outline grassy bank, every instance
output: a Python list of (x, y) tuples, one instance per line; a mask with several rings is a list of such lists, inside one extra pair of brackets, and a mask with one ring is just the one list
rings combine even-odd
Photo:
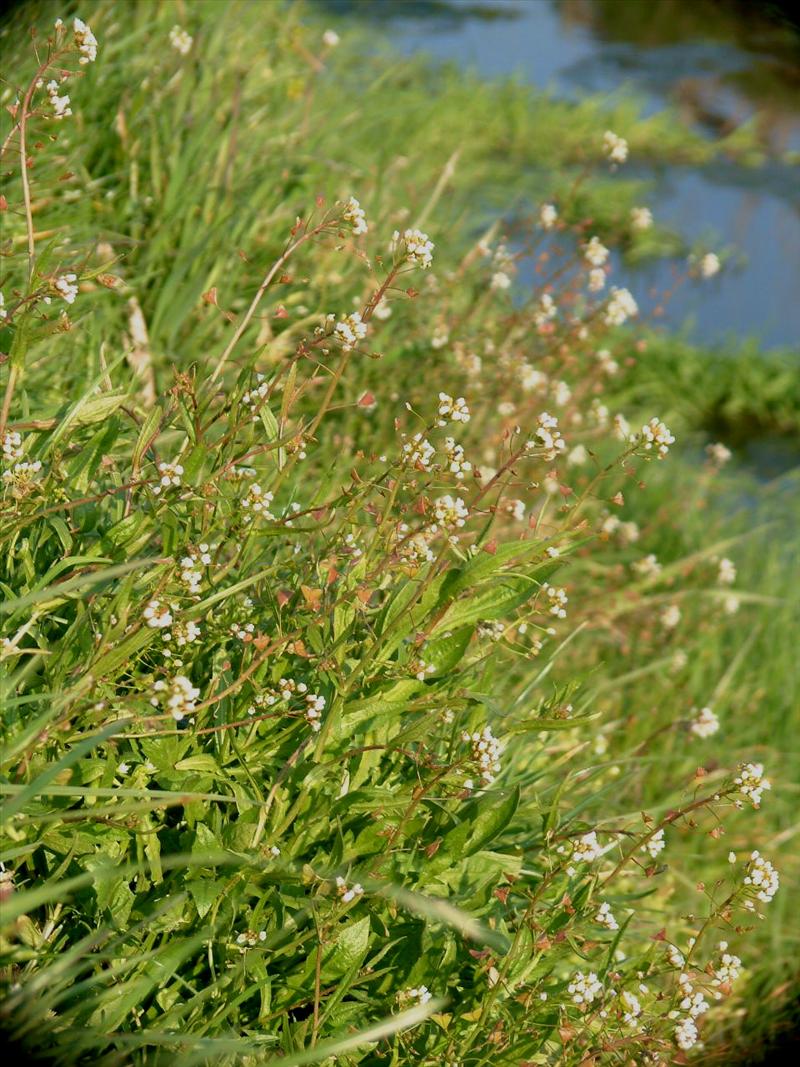
[[(763, 488), (705, 449), (712, 428), (798, 432), (793, 376), (750, 354), (710, 357), (610, 313), (616, 298), (587, 284), (586, 244), (593, 235), (633, 256), (653, 238), (631, 222), (647, 191), (608, 158), (603, 131), (625, 136), (632, 157), (699, 163), (721, 153), (759, 162), (746, 131), (714, 144), (691, 135), (669, 114), (640, 121), (633, 105), (563, 104), (518, 85), (487, 85), (454, 72), (370, 53), (362, 40), (327, 37), (314, 8), (252, 4), (94, 4), (80, 11), (101, 40), (97, 62), (78, 66), (70, 21), (62, 43), (73, 115), (54, 120), (52, 93), (33, 84), (31, 117), (9, 116), (4, 237), (2, 587), (4, 1028), (58, 1064), (464, 1064), (676, 1062), (746, 1058), (786, 1016), (794, 987), (798, 696), (795, 670), (797, 511), (786, 485)], [(23, 86), (37, 69), (21, 21), (4, 27), (5, 63)], [(756, 848), (779, 868), (786, 887), (770, 901), (744, 883)], [(761, 762), (772, 784), (757, 812), (738, 767)], [(41, 6), (40, 61), (60, 10)], [(530, 291), (516, 280), (523, 255), (538, 279)], [(743, 974), (723, 963), (720, 939), (743, 960)], [(685, 253), (680, 237), (659, 234), (657, 249)], [(710, 1011), (685, 1008), (686, 980)], [(557, 222), (541, 225), (541, 204), (557, 205)]]

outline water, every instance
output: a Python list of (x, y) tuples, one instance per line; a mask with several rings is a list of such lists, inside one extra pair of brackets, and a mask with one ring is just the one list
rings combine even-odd
[[(756, 122), (771, 159), (765, 168), (755, 170), (723, 161), (706, 167), (671, 167), (653, 174), (656, 184), (650, 204), (657, 218), (691, 240), (707, 237), (712, 247), (734, 248), (736, 262), (710, 283), (682, 287), (670, 302), (664, 321), (673, 327), (686, 325), (691, 339), (718, 344), (756, 336), (764, 348), (785, 347), (800, 350), (800, 187), (795, 166), (784, 160), (788, 150), (800, 155), (800, 32), (758, 15), (758, 5), (712, 0), (448, 0), (330, 0), (325, 6), (340, 13), (353, 13), (391, 31), (392, 45), (405, 53), (425, 52), (438, 59), (456, 62), (487, 77), (517, 75), (560, 96), (574, 99), (589, 92), (609, 95), (631, 92), (642, 102), (645, 114), (674, 105), (688, 124), (711, 138), (729, 131), (748, 119)], [(673, 272), (668, 264), (650, 264), (631, 272), (621, 269), (616, 279), (631, 287), (646, 308), (649, 288), (669, 289)]]

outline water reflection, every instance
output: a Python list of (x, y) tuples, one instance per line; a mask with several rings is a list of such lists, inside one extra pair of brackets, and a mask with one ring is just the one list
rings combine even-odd
[[(463, 0), (323, 0), (326, 9), (391, 26), (391, 44), (407, 52), (427, 52), (494, 77), (515, 73), (562, 96), (574, 98), (590, 91), (612, 96), (630, 88), (648, 113), (675, 105), (688, 124), (712, 137), (723, 135), (748, 120), (755, 122), (772, 159), (757, 171), (724, 161), (702, 168), (674, 167), (652, 174), (641, 159), (634, 166), (657, 182), (652, 207), (658, 218), (693, 240), (701, 235), (724, 246), (734, 244), (741, 254), (738, 267), (732, 267), (709, 287), (684, 287), (668, 308), (669, 325), (691, 324), (691, 334), (699, 341), (723, 343), (733, 338), (756, 335), (766, 347), (798, 347), (800, 333), (800, 198), (795, 167), (785, 155), (786, 148), (800, 151), (800, 33), (786, 23), (760, 16), (758, 5), (727, 0), (507, 0), (468, 2)], [(620, 281), (639, 291), (669, 286), (673, 272), (667, 264), (622, 269)]]

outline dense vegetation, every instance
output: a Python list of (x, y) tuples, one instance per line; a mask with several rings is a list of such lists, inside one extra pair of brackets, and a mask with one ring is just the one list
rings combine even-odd
[(0, 540), (0, 698), (2, 702), (2, 1024), (10, 1035), (59, 1064), (463, 1064), (686, 1063), (693, 1055), (728, 1064), (783, 1025), (793, 995), (798, 929), (787, 884), (796, 877), (797, 731), (797, 508), (788, 494), (746, 479), (721, 443), (758, 431), (798, 434), (797, 380), (788, 356), (762, 362), (753, 348), (708, 354), (641, 325), (633, 296), (613, 287), (609, 256), (672, 255), (690, 285), (720, 268), (715, 253), (662, 230), (645, 212), (646, 186), (625, 176), (626, 155), (700, 163), (722, 153), (758, 166), (760, 150), (746, 131), (713, 143), (688, 133), (670, 114), (639, 120), (633, 105), (564, 104), (514, 84), (487, 85), (446, 69), (369, 53), (364, 41), (331, 32), (312, 5), (93, 3), (79, 11), (100, 42), (65, 10), (40, 5), (31, 49), (29, 7), (4, 28), (5, 105)]

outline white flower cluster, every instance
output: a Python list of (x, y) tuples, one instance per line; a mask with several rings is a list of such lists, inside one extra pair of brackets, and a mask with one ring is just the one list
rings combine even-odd
[(557, 313), (557, 308), (553, 297), (548, 293), (543, 293), (540, 298), (538, 306), (534, 313), (533, 317), (535, 325), (541, 328), (553, 319)]
[(275, 517), (270, 509), (273, 499), (273, 492), (264, 491), (259, 484), (254, 483), (249, 486), (247, 495), (242, 501), (242, 507), (248, 511), (245, 521), (250, 521), (253, 515), (263, 518), (270, 521), (275, 521)]
[(253, 420), (257, 421), (259, 417), (258, 412), (262, 402), (267, 398), (270, 388), (270, 384), (262, 373), (256, 375), (257, 383), (256, 387), (245, 392), (242, 397), (242, 403), (251, 409)]
[(734, 982), (741, 972), (741, 959), (737, 956), (728, 952), (728, 945), (727, 941), (719, 941), (720, 960), (719, 964), (714, 967), (714, 976), (712, 984), (716, 986), (724, 985), (729, 987)]
[(595, 922), (600, 925), (610, 930), (615, 931), (619, 929), (617, 921), (611, 909), (610, 905), (606, 902), (602, 902), (595, 917)]
[(566, 444), (558, 428), (558, 418), (543, 411), (537, 418), (537, 427), (534, 434), (534, 440), (529, 442), (526, 447), (530, 449), (540, 445), (545, 448), (545, 458), (550, 461), (554, 460), (558, 454), (565, 451)]
[(565, 589), (547, 584), (542, 587), (543, 591), (549, 602), (549, 613), (558, 618), (563, 619), (567, 617), (566, 605), (569, 601)]
[(174, 604), (170, 607), (162, 604), (157, 598), (149, 601), (143, 611), (143, 616), (148, 627), (153, 628), (165, 629), (171, 625), (173, 618), (171, 611), (178, 610)]
[(401, 259), (413, 265), (426, 269), (432, 265), (432, 256), (435, 245), (426, 234), (415, 228), (405, 230), (402, 234), (398, 231), (394, 232), (390, 248), (393, 252), (400, 249)]
[(608, 130), (604, 133), (603, 140), (604, 152), (607, 158), (615, 165), (625, 163), (628, 157), (629, 150), (627, 141), (613, 132)]
[(701, 276), (705, 279), (709, 279), (715, 276), (721, 270), (721, 264), (718, 256), (714, 253), (707, 253), (700, 259), (699, 266)]
[(5, 463), (13, 463), (19, 460), (23, 455), (21, 435), (16, 431), (7, 430), (3, 436), (1, 444), (2, 458)]
[(67, 304), (71, 305), (75, 300), (78, 293), (77, 278), (76, 273), (68, 273), (55, 279), (53, 285), (55, 289)]
[(169, 32), (169, 41), (172, 47), (182, 55), (187, 55), (191, 49), (193, 42), (193, 38), (185, 29), (178, 25), (174, 25)]
[(337, 876), (336, 881), (337, 892), (343, 903), (349, 903), (363, 894), (364, 890), (360, 883), (355, 883), (351, 886), (348, 886), (344, 878)]
[(445, 528), (459, 528), (464, 526), (469, 514), (467, 507), (460, 498), (447, 494), (435, 500), (433, 507), (434, 515), (437, 526), (441, 525)]
[(664, 830), (660, 829), (641, 847), (641, 851), (649, 854), (652, 858), (656, 858), (665, 847)]
[(368, 232), (368, 227), (365, 214), (358, 200), (351, 195), (344, 204), (343, 219), (350, 224), (354, 235), (358, 236)]
[(432, 999), (432, 995), (425, 985), (421, 985), (399, 993), (398, 996), (401, 1001), (415, 1001), (419, 1004), (424, 1004)]
[(308, 724), (311, 728), (313, 732), (319, 732), (321, 725), (321, 717), (326, 705), (326, 700), (321, 694), (307, 693), (305, 697), (305, 709), (304, 716)]
[(732, 452), (723, 443), (718, 442), (707, 445), (705, 451), (713, 465), (720, 468), (730, 461), (732, 457)]
[(653, 416), (641, 431), (641, 437), (645, 450), (649, 450), (656, 446), (659, 458), (663, 458), (667, 455), (670, 445), (674, 443), (675, 438), (663, 422)]
[(244, 948), (255, 947), (258, 943), (266, 940), (266, 932), (262, 930), (258, 932), (252, 931), (247, 931), (239, 934), (236, 939), (236, 944)]
[(72, 111), (70, 107), (70, 99), (69, 94), (59, 95), (59, 84), (54, 80), (50, 80), (47, 84), (46, 88), (51, 106), (53, 107), (55, 118), (59, 120), (72, 115)]
[(574, 1003), (580, 1006), (591, 1004), (598, 997), (602, 994), (603, 988), (595, 972), (588, 973), (576, 972), (566, 990), (571, 996)]
[(180, 561), (180, 580), (188, 589), (189, 593), (196, 594), (203, 580), (203, 574), (200, 568), (208, 566), (212, 563), (211, 546), (206, 543), (202, 543), (195, 547), (188, 548), (187, 553)]
[(558, 219), (558, 212), (554, 205), (550, 204), (545, 204), (540, 207), (539, 216), (539, 226), (546, 231), (554, 228)]
[(42, 462), (37, 460), (32, 462), (24, 461), (18, 462), (2, 473), (2, 481), (5, 487), (9, 489), (14, 497), (22, 498), (32, 491), (37, 485), (42, 468)]
[(151, 704), (156, 707), (163, 702), (166, 708), (176, 721), (180, 721), (187, 715), (191, 715), (195, 709), (195, 702), (200, 694), (199, 689), (193, 686), (189, 679), (182, 675), (178, 675), (169, 682), (162, 680), (156, 681), (153, 688), (155, 694), (151, 699)]
[(360, 312), (355, 311), (335, 323), (334, 335), (341, 343), (344, 351), (351, 351), (367, 334), (367, 324), (363, 322)]
[(590, 831), (580, 837), (573, 847), (572, 858), (575, 862), (592, 862), (601, 857), (603, 853), (603, 849), (597, 839), (596, 831)]
[(98, 43), (89, 26), (79, 18), (75, 18), (73, 22), (73, 30), (75, 43), (81, 54), (80, 63), (83, 65), (96, 61), (97, 53)]
[(730, 585), (735, 582), (737, 574), (736, 567), (729, 558), (724, 557), (719, 560), (717, 582), (722, 585)]
[(340, 38), (337, 32), (332, 29), (326, 29), (322, 36), (323, 43), (329, 48), (335, 48), (340, 42)]
[(717, 716), (712, 709), (708, 707), (703, 707), (692, 722), (690, 728), (691, 733), (700, 738), (705, 739), (715, 734), (719, 729), (720, 724)]
[[(757, 899), (765, 903), (770, 902), (779, 889), (779, 874), (770, 861), (761, 856), (758, 850), (752, 852), (746, 870), (744, 885), (754, 892)], [(752, 902), (748, 901), (748, 905), (752, 911)]]
[(459, 397), (455, 399), (444, 392), (440, 392), (438, 397), (439, 401), (438, 412), (438, 426), (445, 426), (448, 421), (467, 423), (470, 418), (470, 412), (464, 397)]
[(640, 1002), (637, 996), (631, 991), (623, 991), (619, 997), (623, 1010), (623, 1022), (630, 1026), (636, 1025), (636, 1020), (640, 1016), (642, 1011)]
[(184, 469), (181, 464), (175, 463), (162, 462), (158, 464), (159, 482), (153, 489), (154, 495), (160, 495), (164, 489), (180, 486)]
[(500, 759), (504, 746), (493, 734), (490, 726), (485, 726), (482, 731), (470, 733), (466, 731), (462, 733), (462, 741), (471, 745), (471, 759), (476, 765), (483, 786), (489, 786), (494, 782), (501, 769)]
[(605, 324), (609, 326), (622, 326), (628, 319), (638, 316), (638, 305), (629, 290), (625, 288), (612, 287), (604, 318)]
[(686, 1012), (691, 1019), (695, 1019), (709, 1010), (709, 1005), (702, 991), (695, 991), (688, 975), (684, 972), (679, 975), (680, 994), (682, 998), (679, 1004), (680, 1010)]
[(676, 629), (680, 622), (682, 617), (680, 609), (676, 604), (669, 604), (662, 612), (659, 618), (662, 626), (668, 630)]
[(733, 782), (739, 787), (739, 792), (750, 800), (754, 808), (759, 808), (763, 791), (771, 789), (771, 783), (765, 778), (763, 765), (759, 763), (747, 763), (740, 766), (739, 773)]
[(401, 524), (397, 532), (403, 539), (399, 547), (398, 553), (403, 562), (416, 568), (425, 563), (434, 562), (435, 555), (428, 542), (426, 531), (421, 531), (409, 536), (407, 524)]
[[(619, 367), (617, 361), (613, 359), (608, 349), (601, 349), (594, 353), (602, 372), (608, 376), (613, 376), (618, 373)], [(616, 417), (622, 418), (621, 415)]]
[(643, 231), (651, 228), (653, 223), (653, 216), (651, 210), (647, 207), (632, 207), (630, 215), (632, 229)]
[(465, 455), (463, 447), (455, 442), (454, 438), (446, 436), (444, 444), (444, 450), (447, 458), (446, 469), (458, 479), (463, 480), (465, 473), (469, 473), (472, 469), (472, 464), (465, 459)]
[(430, 471), (435, 454), (435, 447), (420, 432), (415, 434), (402, 445), (402, 462), (410, 467)]
[(679, 1023), (676, 1027), (674, 1033), (676, 1043), (682, 1051), (688, 1051), (692, 1049), (698, 1040), (698, 1031), (694, 1021), (690, 1018), (686, 1018)]
[(632, 570), (639, 576), (647, 578), (654, 578), (662, 571), (662, 565), (658, 560), (655, 554), (651, 553), (638, 560), (634, 561), (631, 565)]
[(608, 248), (602, 244), (597, 236), (592, 236), (588, 242), (584, 247), (583, 252), (585, 260), (593, 267), (602, 267), (607, 261), (610, 255)]

